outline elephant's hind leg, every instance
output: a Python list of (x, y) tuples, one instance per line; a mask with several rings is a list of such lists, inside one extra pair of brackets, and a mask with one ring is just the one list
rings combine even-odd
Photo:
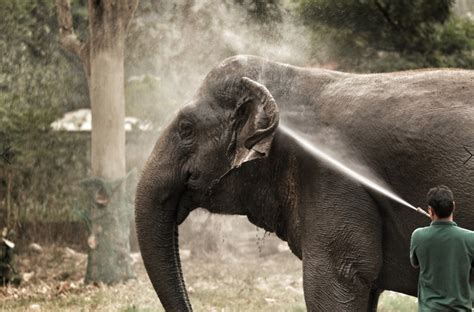
[(377, 305), (378, 293), (374, 293), (374, 279), (373, 279), (357, 270), (352, 264), (348, 263), (340, 267), (336, 267), (335, 263), (329, 258), (320, 255), (316, 258), (307, 257), (303, 259), (303, 279), (305, 299), (308, 311), (346, 311), (351, 312), (370, 311), (374, 311)]
[[(349, 311), (354, 312), (375, 310), (378, 294), (372, 290), (376, 289), (383, 262), (382, 245), (382, 222), (376, 205), (370, 196), (362, 189), (345, 180), (340, 180), (334, 184), (326, 184), (318, 194), (317, 198), (312, 197), (307, 203), (308, 211), (305, 215), (302, 247), (303, 251), (303, 282), (306, 303), (309, 311)], [(317, 209), (324, 206), (324, 210)]]

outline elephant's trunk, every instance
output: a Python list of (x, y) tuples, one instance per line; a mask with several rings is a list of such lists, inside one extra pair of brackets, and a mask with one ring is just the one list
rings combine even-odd
[[(180, 261), (178, 243), (178, 228), (176, 216), (176, 207), (180, 196), (179, 181), (175, 174), (170, 173), (170, 167), (157, 159), (159, 157), (152, 157), (147, 163), (137, 187), (135, 206), (135, 216), (138, 241), (145, 267), (155, 290), (166, 311), (192, 311), (184, 283)], [(159, 172), (168, 172), (164, 176)]]

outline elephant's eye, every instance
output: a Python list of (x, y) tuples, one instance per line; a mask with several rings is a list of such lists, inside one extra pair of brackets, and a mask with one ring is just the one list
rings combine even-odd
[(183, 120), (183, 121), (180, 122), (179, 127), (179, 135), (181, 138), (182, 139), (188, 139), (193, 136), (194, 132), (193, 126), (191, 122)]

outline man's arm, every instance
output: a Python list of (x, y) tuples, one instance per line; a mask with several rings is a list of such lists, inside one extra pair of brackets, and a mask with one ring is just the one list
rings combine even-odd
[(411, 238), (410, 249), (410, 259), (411, 265), (415, 268), (419, 268), (419, 262), (416, 253), (416, 237), (415, 239), (416, 233), (416, 229), (412, 234)]

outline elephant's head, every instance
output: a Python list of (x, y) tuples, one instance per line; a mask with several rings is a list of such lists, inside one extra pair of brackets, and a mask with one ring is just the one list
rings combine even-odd
[[(209, 191), (226, 172), (249, 161), (267, 156), (279, 121), (279, 111), (274, 99), (265, 86), (257, 82), (259, 74), (245, 65), (245, 59), (235, 58), (224, 63), (210, 72), (194, 98), (178, 113), (176, 117), (162, 133), (144, 169), (136, 191), (136, 226), (140, 248), (146, 269), (154, 287), (164, 307), (168, 310), (191, 310), (181, 271), (178, 247), (178, 234), (177, 227), (188, 216), (189, 212), (198, 207), (210, 208)], [(240, 214), (245, 212), (234, 206), (230, 211), (213, 211), (223, 213)]]

